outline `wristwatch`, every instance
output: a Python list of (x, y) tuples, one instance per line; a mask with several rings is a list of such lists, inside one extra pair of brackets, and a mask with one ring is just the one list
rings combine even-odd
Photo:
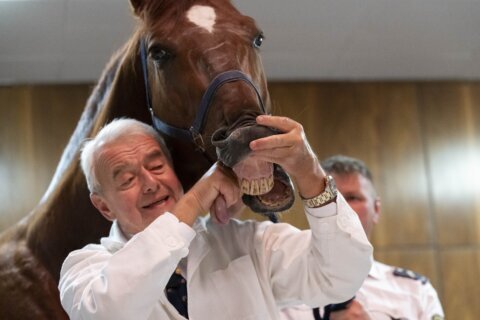
[(305, 199), (302, 198), (305, 206), (309, 208), (318, 208), (335, 201), (338, 193), (333, 177), (330, 175), (325, 176), (325, 188), (323, 192), (313, 198)]

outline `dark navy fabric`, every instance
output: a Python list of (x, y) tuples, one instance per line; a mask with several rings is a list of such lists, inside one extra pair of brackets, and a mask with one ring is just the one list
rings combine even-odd
[(179, 273), (175, 272), (171, 277), (165, 289), (166, 295), (171, 304), (174, 306), (181, 315), (188, 319), (187, 291), (186, 281), (183, 276)]

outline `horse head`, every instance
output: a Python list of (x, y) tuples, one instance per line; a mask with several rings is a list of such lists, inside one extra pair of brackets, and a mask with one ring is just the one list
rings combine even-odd
[[(279, 166), (254, 160), (249, 157), (250, 150), (248, 145), (251, 140), (277, 133), (273, 129), (257, 125), (255, 121), (256, 116), (270, 112), (270, 99), (259, 50), (265, 37), (252, 18), (243, 15), (228, 1), (202, 1), (200, 5), (192, 1), (166, 0), (160, 1), (142, 0), (130, 0), (134, 11), (141, 23), (138, 39), (138, 47), (144, 80), (147, 104), (150, 109), (154, 126), (166, 136), (172, 152), (177, 172), (185, 187), (189, 188), (216, 158), (236, 172), (244, 195), (243, 200), (254, 211), (264, 213), (281, 211), (290, 207), (294, 201), (293, 189), (290, 180)], [(194, 148), (186, 144), (195, 144)]]

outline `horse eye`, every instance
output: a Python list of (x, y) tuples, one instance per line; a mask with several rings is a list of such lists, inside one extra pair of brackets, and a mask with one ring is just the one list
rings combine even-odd
[(253, 42), (253, 46), (254, 48), (258, 48), (262, 45), (264, 38), (264, 37), (263, 33), (258, 34), (254, 39)]
[(161, 48), (152, 48), (150, 54), (151, 58), (157, 63), (162, 63), (169, 59), (172, 56), (170, 52), (165, 49)]

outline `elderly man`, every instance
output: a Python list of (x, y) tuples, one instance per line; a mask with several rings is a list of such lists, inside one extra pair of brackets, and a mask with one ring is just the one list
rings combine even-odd
[[(59, 286), (62, 305), (72, 319), (254, 319), (263, 320), (280, 318), (278, 307), (301, 303), (307, 303), (320, 305), (345, 300), (357, 291), (371, 267), (372, 248), (355, 214), (325, 177), (324, 172), (307, 142), (301, 125), (288, 118), (261, 115), (257, 120), (258, 124), (277, 128), (283, 133), (250, 142), (253, 157), (281, 165), (296, 182), (301, 196), (305, 199), (305, 211), (312, 230), (301, 231), (287, 224), (229, 219), (238, 211), (241, 194), (235, 177), (230, 170), (216, 163), (185, 195), (173, 170), (171, 160), (162, 140), (151, 127), (131, 119), (116, 120), (104, 127), (93, 140), (86, 143), (81, 156), (82, 165), (91, 194), (91, 201), (104, 217), (113, 222), (110, 235), (100, 240), (100, 244), (91, 244), (70, 254), (63, 264)], [(202, 216), (212, 209), (211, 215)]]
[[(376, 320), (389, 319), (403, 319), (436, 320), (443, 319), (444, 315), (437, 293), (429, 281), (425, 277), (406, 269), (398, 268), (374, 261), (368, 277), (356, 295), (354, 300), (350, 301), (336, 311), (330, 306), (326, 307), (328, 316), (316, 309), (303, 305), (283, 310), (282, 319), (308, 320), (319, 319), (342, 320), (357, 319), (361, 320), (372, 319)], [(379, 221), (381, 209), (381, 202), (373, 184), (372, 174), (368, 168), (361, 160), (341, 155), (337, 155), (326, 159), (322, 162), (322, 166), (327, 173), (332, 175), (340, 192), (358, 215), (366, 233), (369, 238), (374, 227)]]

